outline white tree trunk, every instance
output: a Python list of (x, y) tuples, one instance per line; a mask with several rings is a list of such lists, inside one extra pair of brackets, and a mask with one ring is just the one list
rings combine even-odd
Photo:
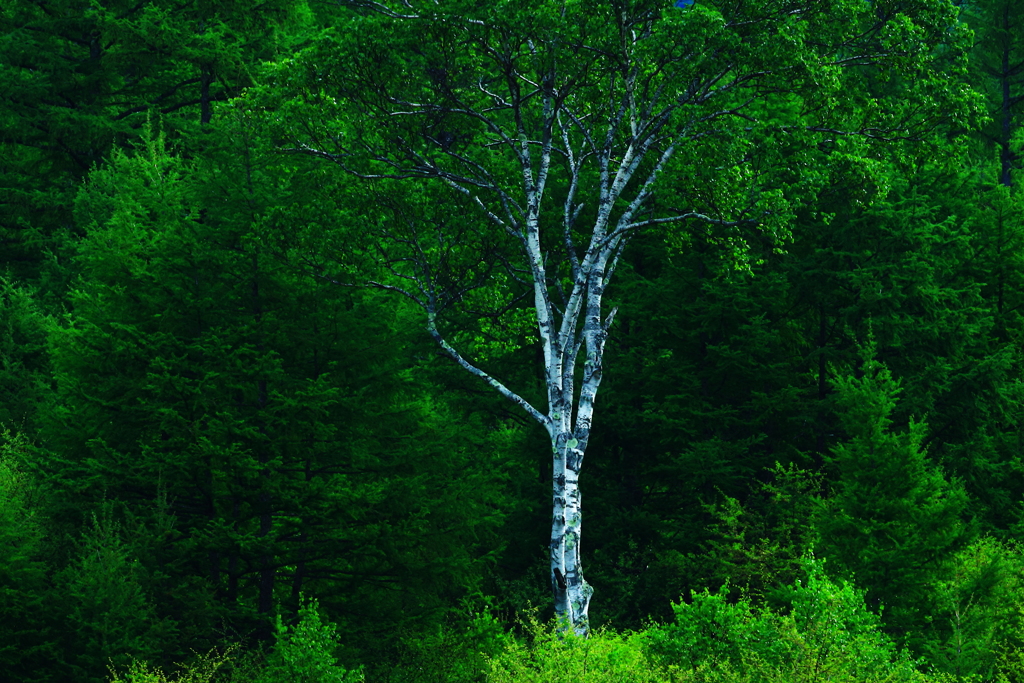
[(584, 580), (581, 556), (582, 509), (579, 482), (579, 472), (582, 453), (577, 448), (578, 442), (571, 433), (561, 432), (553, 440), (553, 512), (550, 551), (552, 589), (556, 615), (565, 627), (571, 626), (578, 635), (585, 636), (589, 627), (588, 608), (594, 589)]

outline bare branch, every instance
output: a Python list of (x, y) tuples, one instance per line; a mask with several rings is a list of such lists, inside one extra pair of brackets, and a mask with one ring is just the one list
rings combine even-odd
[(735, 227), (743, 225), (756, 225), (758, 221), (752, 219), (748, 219), (731, 221), (712, 218), (706, 215), (696, 212), (688, 212), (688, 213), (665, 217), (648, 219), (628, 224), (617, 229), (614, 234), (608, 236), (608, 240), (628, 231), (632, 231), (641, 228), (656, 225), (681, 222), (690, 219), (697, 219), (706, 223), (728, 227)]
[(436, 329), (436, 314), (428, 309), (428, 319), (427, 328), (429, 333), (442, 348), (462, 367), (472, 374), (482, 379), (493, 388), (510, 401), (523, 409), (539, 423), (547, 429), (550, 428), (551, 420), (540, 412), (524, 399), (487, 373), (469, 362), (450, 345)]

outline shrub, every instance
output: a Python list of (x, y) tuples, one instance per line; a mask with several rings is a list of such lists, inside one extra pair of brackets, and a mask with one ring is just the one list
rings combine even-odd
[(936, 669), (949, 673), (959, 679), (974, 676), (991, 681), (998, 666), (1005, 669), (1015, 659), (1012, 653), (1024, 643), (1022, 628), (1024, 616), (1020, 599), (1022, 560), (1018, 547), (989, 537), (980, 537), (953, 558), (942, 580), (936, 581), (930, 592), (933, 602), (928, 627), (917, 638), (920, 649)]
[(826, 577), (818, 560), (805, 559), (806, 579), (796, 581), (781, 594), (783, 605), (778, 611), (755, 608), (745, 598), (730, 604), (725, 587), (716, 593), (705, 592), (694, 595), (692, 602), (674, 605), (675, 622), (651, 627), (643, 635), (647, 650), (656, 666), (673, 671), (679, 680), (690, 680), (801, 683), (805, 681), (908, 682), (926, 680), (905, 652), (899, 652), (891, 640), (882, 632), (879, 617), (867, 610), (862, 592), (847, 583), (834, 583)]
[(728, 599), (729, 586), (725, 584), (717, 593), (706, 591), (692, 595), (691, 603), (681, 602), (672, 606), (676, 618), (672, 623), (651, 627), (643, 634), (647, 649), (655, 661), (667, 666), (696, 670), (702, 667), (725, 665), (742, 666), (745, 655), (771, 661), (779, 659), (782, 653), (772, 651), (778, 647), (778, 629), (770, 614), (760, 614), (745, 598), (731, 604)]
[(527, 642), (517, 641), (508, 645), (504, 651), (491, 659), (487, 681), (492, 683), (660, 683), (669, 680), (663, 672), (651, 667), (640, 639), (636, 634), (618, 634), (602, 630), (595, 631), (586, 639), (564, 632), (552, 626), (545, 627), (532, 620), (527, 624), (528, 636)]
[(361, 683), (363, 679), (362, 669), (348, 670), (338, 664), (334, 652), (337, 646), (335, 636), (336, 626), (322, 617), (317, 601), (313, 600), (303, 600), (299, 610), (299, 622), (293, 627), (286, 627), (279, 616), (277, 617), (275, 646), (267, 659), (266, 667), (257, 679), (257, 683)]
[(233, 650), (229, 650), (220, 654), (212, 651), (206, 655), (200, 655), (195, 663), (190, 666), (183, 666), (181, 672), (177, 675), (169, 678), (163, 671), (138, 660), (133, 660), (124, 673), (118, 673), (112, 666), (110, 683), (210, 683), (220, 668), (229, 661)]
[(182, 671), (171, 678), (161, 670), (135, 659), (123, 674), (111, 670), (113, 677), (110, 683), (208, 683), (226, 680), (236, 683), (363, 683), (362, 669), (349, 670), (339, 665), (334, 656), (336, 626), (322, 617), (316, 600), (303, 600), (300, 606), (298, 623), (293, 626), (285, 626), (279, 615), (276, 622), (276, 638), (275, 647), (261, 664), (259, 653), (251, 652), (238, 655), (232, 647), (222, 654), (211, 653), (200, 657), (192, 666), (181, 666)]

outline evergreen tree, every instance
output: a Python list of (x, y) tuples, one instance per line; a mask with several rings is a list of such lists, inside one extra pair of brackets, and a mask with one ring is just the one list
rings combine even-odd
[(10, 680), (60, 681), (66, 672), (54, 665), (60, 656), (59, 644), (60, 634), (68, 626), (62, 621), (61, 606), (50, 584), (49, 575), (53, 570), (49, 549), (46, 491), (41, 482), (29, 470), (30, 444), (25, 436), (4, 431), (0, 452), (0, 615), (0, 668)]
[(834, 494), (822, 504), (815, 521), (820, 540), (819, 550), (830, 560), (830, 566), (866, 590), (868, 605), (881, 614), (891, 634), (914, 644), (921, 624), (929, 617), (929, 592), (932, 582), (942, 576), (954, 553), (965, 547), (971, 536), (971, 528), (964, 518), (969, 501), (958, 481), (950, 482), (928, 458), (923, 443), (927, 430), (926, 424), (912, 419), (903, 431), (893, 424), (892, 418), (900, 388), (890, 371), (875, 359), (873, 341), (864, 348), (861, 365), (853, 375), (835, 379), (839, 416), (849, 440), (836, 446), (827, 462), (837, 470)]
[(475, 443), (502, 443), (509, 435), (483, 432), (471, 421), (462, 427), (416, 378), (399, 345), (408, 332), (401, 309), (383, 308), (373, 296), (353, 296), (320, 279), (284, 268), (281, 250), (301, 249), (294, 226), (333, 220), (329, 205), (306, 184), (298, 196), (292, 179), (312, 180), (281, 157), (264, 155), (262, 139), (242, 124), (222, 121), (219, 149), (211, 147), (200, 162), (169, 155), (163, 137), (153, 134), (138, 155), (116, 154), (110, 167), (96, 170), (79, 196), (76, 214), (89, 231), (78, 249), (79, 281), (71, 297), (75, 309), (50, 335), (58, 392), (43, 429), (43, 468), (58, 489), (63, 523), (81, 526), (106, 498), (115, 500), (148, 531), (137, 534), (134, 552), (149, 576), (148, 594), (159, 614), (185, 635), (172, 647), (209, 646), (215, 624), (222, 620), (229, 638), (269, 637), (270, 616), (281, 607), (297, 610), (300, 591), (316, 592), (342, 625), (355, 653), (373, 644), (372, 634), (436, 620), (482, 574), (480, 563), (494, 548), (477, 546), (501, 520), (501, 497), (482, 496), (484, 471), (469, 458)]
[(46, 319), (32, 289), (0, 276), (0, 428), (28, 435), (33, 434), (35, 429), (36, 412), (49, 393), (49, 368), (46, 344)]
[[(312, 18), (304, 0), (273, 0), (252, 5), (228, 3), (102, 0), (95, 2), (10, 0), (0, 12), (0, 65), (5, 81), (0, 112), (0, 235), (6, 245), (1, 264), (20, 278), (39, 278), (48, 251), (68, 257), (60, 242), (78, 233), (71, 210), (78, 183), (117, 146), (134, 145), (148, 114), (161, 114), (178, 139), (197, 143), (197, 129), (211, 120), (214, 104), (240, 94), (242, 88), (251, 84), (259, 61), (273, 58), (304, 40)], [(54, 283), (55, 295), (60, 296), (60, 283)]]
[[(990, 118), (988, 125), (981, 131), (986, 149), (995, 149), (998, 159), (997, 168), (990, 179), (1006, 187), (1013, 185), (1013, 172), (1019, 168), (1018, 137), (1024, 114), (1024, 31), (1024, 8), (1012, 0), (972, 0), (963, 4), (963, 18), (974, 31), (975, 43), (971, 61), (974, 83), (984, 94)], [(984, 168), (989, 169), (992, 165), (985, 163)]]
[(108, 667), (122, 668), (135, 659), (145, 661), (163, 661), (179, 635), (172, 619), (159, 616), (153, 597), (147, 589), (146, 567), (133, 553), (133, 549), (120, 525), (114, 521), (108, 503), (81, 533), (72, 561), (57, 576), (54, 594), (64, 609), (60, 635), (60, 662), (75, 681), (105, 682)]

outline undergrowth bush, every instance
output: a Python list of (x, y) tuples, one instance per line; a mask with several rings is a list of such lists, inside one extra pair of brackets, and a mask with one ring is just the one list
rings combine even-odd
[(783, 606), (776, 610), (756, 608), (745, 599), (730, 603), (726, 586), (716, 593), (706, 591), (693, 595), (691, 603), (674, 604), (675, 622), (651, 627), (643, 634), (650, 656), (655, 665), (678, 672), (699, 674), (698, 680), (802, 683), (820, 681), (868, 683), (877, 682), (907, 683), (928, 680), (905, 651), (900, 651), (882, 630), (879, 617), (867, 609), (861, 592), (845, 582), (835, 583), (825, 576), (820, 562), (812, 559), (805, 560), (806, 577), (776, 594)]
[(175, 675), (170, 676), (157, 667), (153, 667), (144, 662), (136, 660), (129, 665), (127, 671), (121, 672), (111, 669), (112, 677), (110, 683), (210, 683), (222, 668), (231, 661), (234, 650), (230, 649), (222, 653), (212, 651), (204, 655), (199, 655), (196, 661), (190, 666), (182, 666), (180, 671)]
[(292, 627), (285, 626), (279, 614), (276, 621), (276, 643), (267, 660), (266, 666), (256, 683), (362, 683), (363, 677), (362, 670), (348, 670), (338, 664), (334, 653), (337, 648), (336, 626), (324, 618), (315, 599), (301, 601), (298, 623)]
[(308, 600), (303, 599), (299, 611), (299, 619), (294, 626), (286, 626), (279, 615), (276, 621), (275, 646), (264, 659), (258, 652), (239, 653), (237, 648), (229, 648), (222, 653), (212, 652), (204, 656), (199, 656), (193, 664), (180, 666), (180, 671), (172, 676), (141, 661), (133, 661), (125, 672), (112, 671), (111, 683), (251, 683), (363, 683), (362, 669), (351, 670), (339, 665), (334, 654), (337, 647), (336, 626), (324, 618), (315, 599)]
[(649, 626), (644, 631), (620, 633), (597, 629), (586, 640), (531, 620), (526, 626), (526, 637), (515, 641), (490, 660), (488, 683), (821, 683), (936, 683), (957, 680), (941, 674), (927, 674), (882, 631), (879, 617), (866, 608), (862, 592), (847, 583), (830, 581), (818, 561), (805, 560), (805, 576), (777, 595), (780, 605), (777, 609), (757, 608), (745, 599), (730, 602), (727, 589), (695, 594), (691, 602), (674, 605), (675, 617), (673, 623)]
[(376, 644), (376, 653), (367, 669), (367, 680), (376, 683), (480, 683), (485, 680), (490, 658), (502, 652), (515, 638), (496, 615), (490, 598), (479, 593), (464, 599), (460, 612), (452, 614), (443, 622), (428, 629), (402, 633), (393, 638), (383, 639)]
[(644, 646), (638, 635), (630, 633), (619, 634), (604, 630), (593, 631), (588, 638), (581, 638), (571, 633), (566, 633), (531, 620), (527, 625), (527, 638), (510, 644), (503, 652), (491, 659), (487, 681), (491, 683), (658, 683), (669, 680), (660, 671), (652, 667), (644, 651)]

